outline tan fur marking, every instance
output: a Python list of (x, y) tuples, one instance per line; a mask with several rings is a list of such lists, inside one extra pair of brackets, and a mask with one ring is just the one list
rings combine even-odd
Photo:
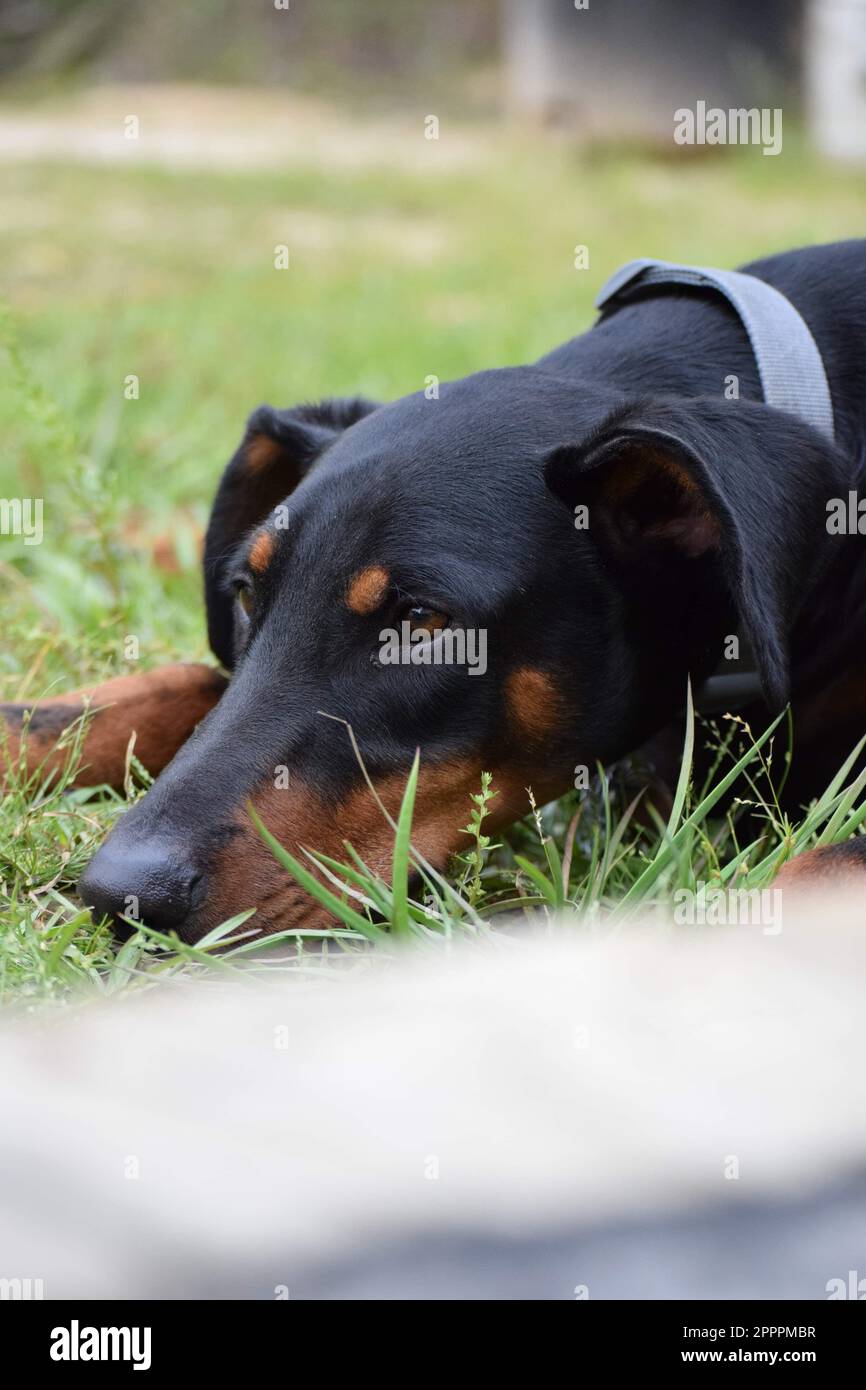
[(368, 615), (374, 612), (382, 603), (387, 593), (390, 583), (390, 574), (384, 567), (377, 565), (366, 568), (354, 576), (348, 587), (346, 601), (349, 608), (358, 615)]
[(851, 841), (838, 844), (819, 847), (802, 853), (787, 861), (773, 881), (773, 887), (782, 889), (793, 888), (798, 889), (853, 886), (862, 889), (866, 876), (863, 859), (855, 858), (850, 852)]
[[(26, 758), (28, 773), (44, 763), (45, 770), (63, 768), (67, 754), (54, 746), (63, 729), (88, 709), (94, 711), (85, 735), (82, 762), (72, 786), (89, 786), (104, 783), (123, 789), (127, 748), (133, 731), (136, 735), (135, 754), (152, 775), (160, 773), (206, 714), (217, 703), (227, 684), (225, 677), (211, 667), (192, 663), (165, 666), (145, 673), (120, 677), (88, 690), (73, 692), (39, 703), (0, 706), (0, 717), (8, 728), (8, 739), (0, 738), (0, 782), (7, 750), (11, 762), (17, 760), (22, 728), (27, 727)], [(31, 726), (21, 718), (24, 708), (33, 710)]]
[(660, 472), (669, 478), (682, 492), (694, 497), (700, 497), (700, 489), (685, 469), (675, 461), (658, 451), (646, 451), (629, 448), (624, 453), (625, 464), (609, 471), (601, 485), (602, 496), (610, 503), (623, 502)]
[(506, 702), (510, 718), (520, 734), (535, 742), (544, 741), (561, 723), (564, 711), (563, 700), (555, 683), (549, 673), (530, 667), (521, 667), (511, 671), (505, 682)]
[(281, 456), (281, 446), (275, 441), (262, 433), (254, 436), (246, 447), (245, 454), (245, 461), (248, 468), (251, 472), (257, 472), (265, 470), (277, 461)]
[[(266, 827), (288, 850), (312, 869), (301, 849), (306, 845), (340, 860), (347, 858), (343, 842), (348, 839), (371, 868), (388, 877), (391, 867), (394, 833), (365, 785), (355, 789), (337, 806), (323, 802), (311, 789), (296, 782), (282, 790), (268, 783), (251, 798)], [(266, 933), (298, 926), (322, 928), (328, 924), (329, 916), (296, 885), (271, 855), (242, 808), (237, 817), (238, 832), (221, 853), (212, 873), (205, 918), (195, 923), (198, 935), (242, 908), (255, 906), (260, 909), (250, 923)], [(481, 766), (470, 758), (421, 768), (417, 789), (412, 844), (426, 859), (441, 870), (451, 854), (467, 845), (466, 836), (460, 833), (471, 809), (470, 795), (479, 787)], [(486, 831), (506, 825), (528, 811), (527, 782), (520, 773), (494, 770), (495, 797)], [(376, 784), (378, 796), (395, 819), (405, 790), (406, 771), (383, 778)], [(552, 791), (538, 787), (547, 800)]]
[(259, 531), (255, 537), (249, 552), (248, 561), (251, 568), (258, 574), (262, 574), (267, 568), (272, 558), (275, 546), (275, 535), (269, 531)]

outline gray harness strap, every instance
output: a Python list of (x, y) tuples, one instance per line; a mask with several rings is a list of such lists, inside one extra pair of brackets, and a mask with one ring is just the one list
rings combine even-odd
[(621, 267), (604, 285), (595, 303), (599, 309), (614, 307), (639, 289), (655, 285), (677, 284), (716, 290), (724, 296), (738, 313), (748, 336), (754, 354), (766, 404), (798, 416), (827, 437), (834, 439), (834, 418), (830, 391), (820, 352), (804, 319), (786, 296), (756, 276), (742, 272), (690, 266), (649, 259), (636, 259)]

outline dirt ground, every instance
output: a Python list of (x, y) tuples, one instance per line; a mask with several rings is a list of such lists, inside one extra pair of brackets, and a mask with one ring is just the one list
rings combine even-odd
[[(458, 169), (478, 163), (494, 154), (497, 142), (494, 130), (460, 127), (441, 120), (437, 140), (428, 137), (424, 119), (370, 117), (335, 108), (323, 102), (267, 90), (174, 85), (103, 86), (27, 107), (7, 103), (0, 107), (0, 160), (29, 160), (51, 158), (117, 163), (156, 163), (167, 167), (228, 170), (275, 169), (285, 166), (326, 166), (332, 170), (385, 166), (403, 171), (416, 171), (423, 160), (440, 169)], [(127, 116), (138, 117), (139, 138), (129, 138), (125, 132)]]

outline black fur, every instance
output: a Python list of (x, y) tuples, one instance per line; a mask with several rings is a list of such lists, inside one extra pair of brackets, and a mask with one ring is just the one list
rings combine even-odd
[[(203, 878), (248, 795), (281, 764), (323, 797), (338, 803), (361, 778), (344, 729), (321, 712), (351, 723), (373, 777), (407, 768), (416, 745), (430, 764), (469, 755), (490, 767), (509, 759), (533, 781), (541, 768), (566, 790), (575, 764), (614, 760), (666, 726), (681, 705), (688, 673), (697, 681), (718, 663), (726, 635), (743, 623), (757, 652), (769, 709), (827, 687), (866, 638), (866, 571), (862, 537), (827, 536), (826, 501), (862, 484), (866, 435), (866, 241), (854, 241), (775, 256), (746, 267), (787, 294), (810, 325), (827, 367), (838, 430), (835, 447), (797, 419), (763, 405), (750, 345), (735, 313), (715, 295), (669, 287), (651, 289), (533, 366), (486, 371), (443, 386), (438, 400), (417, 393), (381, 407), (363, 400), (255, 412), (219, 487), (206, 543), (205, 584), (212, 648), (235, 676), (220, 704), (100, 852), (82, 887), (106, 906), (122, 885), (124, 848), (152, 844), (154, 857), (174, 843)], [(463, 668), (376, 667), (377, 635), (414, 604), (427, 605), (488, 633), (488, 673), (475, 679)], [(504, 693), (509, 673), (527, 666), (549, 673), (563, 699), (543, 754), (530, 754), (510, 724)], [(383, 611), (361, 618), (344, 603), (349, 578), (370, 564), (387, 566), (394, 582)], [(245, 538), (283, 501), (288, 522), (263, 579), (245, 570)], [(251, 440), (263, 436), (275, 446), (269, 466), (252, 475), (246, 461)], [(642, 469), (643, 485), (620, 503), (608, 485), (633, 465)], [(234, 599), (237, 582), (255, 584), (255, 614), (245, 628)], [(574, 529), (573, 507), (589, 506), (589, 531)], [(740, 400), (724, 399), (725, 378), (739, 378)], [(192, 913), (182, 928), (194, 937), (204, 920)], [(240, 883), (236, 907), (251, 906)]]

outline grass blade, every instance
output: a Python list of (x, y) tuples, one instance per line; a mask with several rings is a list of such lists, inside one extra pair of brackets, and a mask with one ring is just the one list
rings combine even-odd
[(396, 936), (406, 935), (410, 931), (409, 914), (408, 881), (412, 821), (419, 771), (420, 751), (416, 750), (401, 804), (394, 844), (392, 874), (392, 890), (393, 898), (391, 924)]

